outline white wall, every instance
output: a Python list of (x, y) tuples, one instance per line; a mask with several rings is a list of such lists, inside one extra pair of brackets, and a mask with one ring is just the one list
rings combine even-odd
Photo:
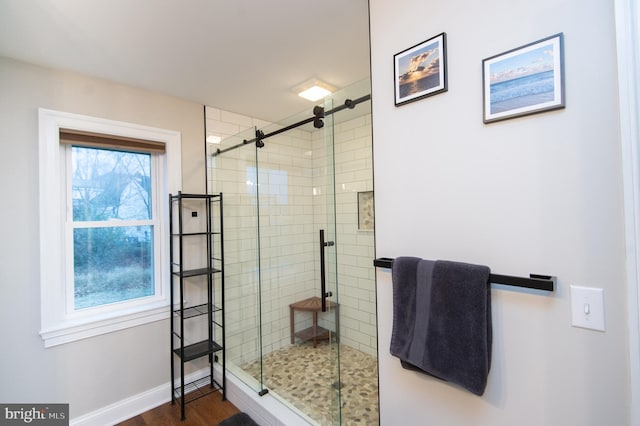
[[(423, 375), (404, 370), (388, 352), (392, 317), (390, 271), (378, 269), (381, 424), (585, 425), (628, 424), (630, 407), (621, 160), (618, 121), (613, 2), (594, 0), (504, 0), (439, 2), (370, 0), (371, 24), (374, 162), (376, 201), (376, 256), (410, 255), (487, 264), (497, 273), (526, 276), (529, 272), (557, 275), (558, 291), (548, 296), (501, 288), (493, 289), (493, 362), (485, 395), (481, 398)], [(487, 125), (482, 124), (481, 60), (485, 58), (559, 32), (565, 35), (566, 109)], [(392, 55), (444, 31), (448, 39), (449, 91), (411, 104), (394, 107)], [(571, 327), (570, 284), (605, 289), (606, 333)]]
[(38, 209), (48, 207), (38, 205), (38, 130), (37, 111), (39, 107), (180, 131), (182, 136), (182, 156), (183, 190), (193, 192), (204, 191), (203, 106), (181, 100), (71, 73), (45, 69), (0, 57), (0, 144), (2, 148), (0, 159), (0, 188), (3, 198), (0, 216), (2, 243), (0, 247), (0, 334), (3, 338), (0, 354), (0, 402), (51, 402), (70, 403), (70, 414), (73, 419), (166, 383), (170, 380), (169, 365), (169, 325), (167, 320), (45, 349), (40, 335), (40, 307)]

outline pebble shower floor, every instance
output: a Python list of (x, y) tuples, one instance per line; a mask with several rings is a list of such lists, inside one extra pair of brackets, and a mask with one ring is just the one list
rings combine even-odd
[[(281, 396), (298, 409), (322, 425), (336, 424), (336, 420), (332, 416), (336, 411), (331, 405), (335, 403), (337, 396), (335, 366), (335, 361), (329, 358), (336, 355), (331, 353), (332, 347), (327, 341), (319, 342), (316, 349), (310, 341), (281, 349), (265, 356), (263, 360), (263, 365), (266, 387)], [(379, 423), (378, 396), (378, 375), (376, 358), (345, 345), (340, 346), (340, 364), (342, 419), (342, 425), (375, 425)], [(243, 370), (255, 378), (259, 375), (259, 361), (254, 361), (243, 366)]]

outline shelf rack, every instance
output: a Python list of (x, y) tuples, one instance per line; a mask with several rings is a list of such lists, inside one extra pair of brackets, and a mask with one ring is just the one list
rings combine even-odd
[[(222, 392), (222, 399), (226, 401), (226, 386), (224, 314), (224, 249), (222, 228), (223, 198), (222, 194), (184, 194), (180, 192), (176, 195), (169, 195), (170, 224), (171, 321), (171, 354), (172, 404), (179, 402), (181, 406), (181, 419), (185, 420), (185, 404), (216, 391)], [(185, 363), (206, 357), (208, 358), (209, 370), (207, 375), (190, 382), (185, 382)], [(186, 287), (187, 282), (201, 288), (198, 294), (187, 294)], [(221, 361), (222, 373), (214, 376), (214, 364)], [(186, 306), (186, 298), (200, 300), (194, 305)], [(191, 267), (190, 263), (197, 263), (204, 253), (206, 256), (202, 264)], [(206, 326), (197, 328), (197, 321), (206, 321)], [(191, 210), (191, 217), (185, 217), (185, 210)], [(177, 377), (176, 364), (179, 364), (179, 377)], [(193, 253), (187, 253), (189, 248)]]

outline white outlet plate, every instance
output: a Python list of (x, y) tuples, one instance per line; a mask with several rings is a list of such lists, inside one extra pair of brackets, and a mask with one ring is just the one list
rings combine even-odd
[(572, 326), (586, 328), (601, 331), (605, 331), (604, 311), (604, 290), (600, 288), (591, 288), (571, 285), (571, 292), (572, 318)]

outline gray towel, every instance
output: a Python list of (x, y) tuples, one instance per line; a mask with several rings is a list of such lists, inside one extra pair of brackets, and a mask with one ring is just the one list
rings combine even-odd
[(412, 343), (416, 316), (417, 267), (421, 259), (416, 257), (398, 257), (393, 261), (392, 274), (393, 298), (393, 318), (392, 333), (390, 347), (391, 354), (401, 359), (408, 359), (409, 351)]
[(426, 261), (415, 258), (397, 258), (393, 263), (394, 321), (392, 334), (391, 353), (400, 359), (403, 367), (424, 372), (435, 377), (454, 383), (477, 395), (482, 395), (485, 389), (491, 361), (492, 334), (489, 279), (490, 271), (488, 267), (457, 262), (441, 261)]

